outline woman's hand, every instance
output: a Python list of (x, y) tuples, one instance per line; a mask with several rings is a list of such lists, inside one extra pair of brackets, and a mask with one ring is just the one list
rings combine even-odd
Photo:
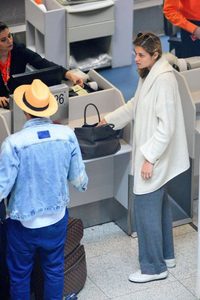
[(0, 97), (0, 107), (4, 108), (8, 106), (9, 100), (8, 98), (4, 97)]
[(104, 119), (102, 119), (97, 125), (97, 127), (102, 126), (107, 124), (106, 120)]
[(145, 160), (142, 166), (141, 173), (142, 178), (145, 180), (147, 180), (151, 178), (153, 174), (153, 169), (154, 165), (150, 162), (146, 160)]
[(84, 83), (82, 78), (76, 74), (72, 71), (67, 71), (65, 74), (65, 78), (73, 82), (73, 84), (83, 86)]

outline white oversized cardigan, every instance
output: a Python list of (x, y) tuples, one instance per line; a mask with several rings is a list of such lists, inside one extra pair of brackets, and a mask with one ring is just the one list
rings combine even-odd
[[(185, 171), (189, 168), (189, 158), (182, 109), (181, 101), (176, 80), (172, 68), (163, 56), (154, 64), (145, 80), (140, 79), (138, 85), (134, 98), (121, 107), (105, 116), (106, 122), (115, 124), (115, 129), (123, 128), (129, 121), (134, 120), (133, 137), (133, 160), (134, 182), (134, 194), (145, 194), (157, 190), (170, 180), (179, 174)], [(154, 164), (152, 179), (144, 180), (141, 176), (141, 169), (145, 159), (146, 159)]]

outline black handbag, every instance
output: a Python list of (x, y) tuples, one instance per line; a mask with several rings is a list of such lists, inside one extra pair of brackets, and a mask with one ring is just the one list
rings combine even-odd
[[(98, 108), (92, 103), (90, 103), (85, 106), (84, 111), (84, 125), (81, 127), (75, 128), (75, 133), (78, 140), (82, 155), (83, 159), (91, 159), (113, 154), (117, 152), (121, 148), (120, 141), (120, 134), (121, 130), (114, 130), (114, 124), (106, 124), (102, 126), (96, 127), (100, 120), (100, 114)], [(96, 110), (98, 118), (98, 123), (92, 124), (87, 124), (86, 118), (87, 108), (92, 105)]]

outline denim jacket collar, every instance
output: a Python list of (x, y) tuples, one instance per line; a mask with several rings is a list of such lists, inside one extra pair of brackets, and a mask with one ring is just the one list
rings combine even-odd
[(24, 126), (22, 127), (25, 128), (26, 128), (34, 126), (47, 124), (49, 124), (47, 123), (52, 124), (52, 122), (50, 118), (46, 118), (44, 117), (42, 118), (33, 118), (25, 122)]

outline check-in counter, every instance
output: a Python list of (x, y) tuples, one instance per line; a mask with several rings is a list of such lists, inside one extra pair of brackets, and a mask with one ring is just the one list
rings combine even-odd
[(11, 134), (11, 111), (6, 109), (0, 108), (0, 147), (2, 143), (7, 136)]
[[(81, 217), (84, 222), (85, 226), (90, 226), (107, 222), (114, 221), (122, 227), (127, 233), (131, 234), (131, 214), (132, 192), (132, 186), (130, 174), (132, 149), (131, 142), (132, 132), (131, 123), (124, 128), (121, 143), (121, 148), (116, 154), (85, 161), (86, 169), (89, 179), (88, 190), (81, 194), (72, 188), (70, 188), (71, 199), (70, 206), (70, 214)], [(98, 107), (101, 117), (124, 104), (124, 99), (120, 91), (109, 82), (93, 70), (89, 70), (88, 74), (90, 81), (96, 81), (100, 90), (83, 96), (79, 96), (69, 97), (69, 126), (73, 128), (83, 126), (84, 108), (89, 103), (93, 103)], [(97, 122), (96, 110), (92, 109), (87, 111), (87, 121), (89, 125)]]
[[(124, 128), (121, 141), (121, 148), (116, 154), (85, 161), (86, 169), (89, 179), (88, 190), (84, 193), (79, 193), (70, 185), (71, 202), (70, 203), (70, 214), (73, 216), (81, 217), (86, 227), (115, 220), (127, 233), (131, 234), (131, 214), (132, 192), (132, 186), (130, 173), (131, 155), (132, 150), (131, 143), (131, 133), (132, 127), (130, 123)], [(83, 124), (84, 107), (89, 103), (94, 103), (98, 108), (102, 117), (107, 113), (112, 111), (124, 104), (124, 99), (120, 91), (95, 71), (91, 70), (87, 74), (90, 81), (95, 81), (100, 89), (87, 95), (68, 97), (69, 88), (66, 84), (62, 84), (50, 87), (51, 91), (55, 95), (59, 105), (58, 112), (52, 117), (52, 121), (63, 124), (67, 124), (72, 128), (82, 126)], [(11, 98), (11, 110), (6, 110), (2, 109), (2, 116), (5, 115), (6, 121), (10, 132), (15, 132), (21, 129), (25, 121), (25, 117), (23, 113)], [(87, 112), (87, 119), (89, 123), (94, 123), (98, 120), (93, 110)], [(1, 140), (3, 140), (7, 134), (5, 133)]]
[[(122, 130), (121, 145), (121, 149), (115, 154), (88, 160), (85, 160), (86, 170), (89, 178), (89, 182), (87, 191), (83, 193), (79, 193), (70, 185), (70, 195), (71, 199), (69, 207), (70, 215), (82, 219), (85, 227), (87, 227), (112, 221), (116, 222), (128, 235), (135, 231), (133, 208), (133, 176), (131, 175), (132, 153), (132, 133), (133, 123), (131, 122)], [(124, 104), (124, 98), (119, 90), (94, 70), (90, 70), (87, 75), (90, 81), (95, 81), (100, 89), (82, 96), (79, 95), (71, 97), (68, 96), (68, 87), (64, 84), (51, 87), (52, 92), (56, 95), (58, 101), (61, 100), (59, 103), (59, 111), (53, 116), (53, 120), (63, 124), (67, 124), (72, 128), (83, 126), (84, 118), (84, 108), (89, 103), (93, 103), (98, 107), (101, 117)], [(174, 225), (178, 225), (191, 222), (191, 169), (174, 178), (167, 184), (168, 192), (172, 205)], [(13, 110), (6, 112), (10, 129), (15, 128), (15, 131), (21, 128), (25, 119), (22, 112), (14, 105)], [(90, 109), (87, 112), (87, 122), (92, 124), (97, 122), (96, 110)], [(7, 116), (12, 115), (12, 118)]]
[(192, 178), (193, 184), (193, 198), (198, 198), (198, 187), (199, 167), (200, 145), (200, 87), (199, 82), (200, 72), (200, 68), (192, 69), (180, 72), (174, 70), (178, 83), (180, 92), (183, 110), (187, 137), (189, 153), (192, 160), (192, 164), (193, 174)]
[(93, 68), (94, 69), (111, 66), (116, 67), (130, 65), (132, 62), (132, 32), (133, 18), (132, 1), (128, 0), (107, 0), (91, 2), (81, 4), (65, 5), (61, 5), (66, 1), (58, 0), (44, 0), (43, 3), (46, 7), (46, 11), (42, 10), (33, 0), (26, 0), (25, 5), (26, 29), (26, 44), (28, 48), (35, 51), (49, 60), (70, 69), (79, 68), (85, 71)]

